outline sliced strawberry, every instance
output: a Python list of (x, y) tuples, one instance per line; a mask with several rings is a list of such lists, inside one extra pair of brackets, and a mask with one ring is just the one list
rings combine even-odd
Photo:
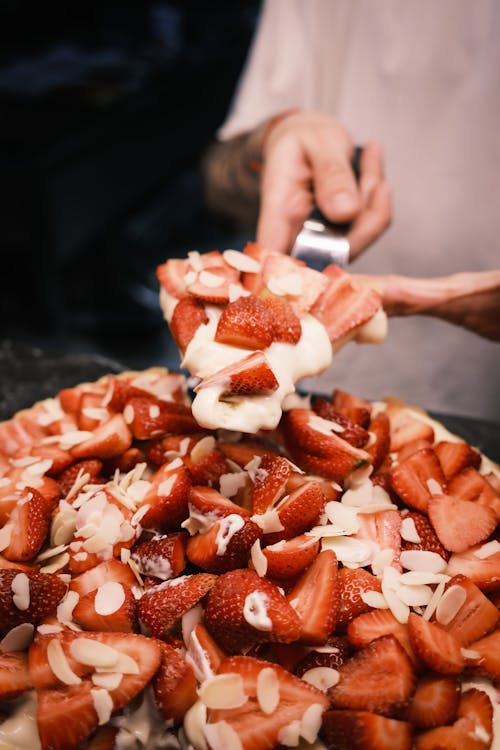
[(78, 459), (87, 459), (92, 458), (105, 459), (114, 457), (119, 455), (129, 448), (132, 442), (132, 435), (122, 415), (116, 414), (95, 429), (92, 436), (71, 449), (73, 456)]
[(474, 658), (467, 659), (467, 667), (475, 673), (487, 676), (497, 682), (500, 678), (500, 630), (498, 629), (492, 633), (469, 645), (468, 649), (475, 653)]
[(346, 416), (336, 410), (333, 404), (325, 399), (319, 397), (314, 400), (312, 406), (314, 412), (324, 419), (335, 423), (338, 427), (338, 431), (342, 438), (354, 446), (359, 448), (364, 447), (369, 438), (368, 431)]
[(339, 603), (339, 589), (337, 571), (337, 559), (332, 550), (322, 550), (314, 561), (297, 582), (287, 596), (288, 600), (301, 619), (302, 625), (302, 630), (299, 641), (309, 645), (324, 644), (335, 627), (338, 615)]
[(132, 557), (140, 573), (145, 576), (150, 576), (164, 580), (175, 577), (181, 574), (186, 565), (185, 549), (188, 535), (184, 532), (177, 532), (166, 535), (156, 535), (151, 539), (134, 546), (132, 553)]
[(189, 494), (189, 504), (197, 513), (207, 517), (208, 523), (212, 523), (219, 519), (232, 514), (238, 514), (245, 517), (250, 516), (249, 511), (239, 506), (235, 503), (228, 499), (218, 491), (213, 488), (196, 485), (192, 487)]
[(450, 480), (448, 487), (448, 492), (453, 495), (463, 500), (473, 501), (490, 508), (495, 512), (498, 520), (500, 523), (500, 491), (496, 488), (472, 466), (464, 469)]
[(188, 259), (168, 259), (165, 263), (158, 266), (156, 270), (156, 275), (161, 286), (171, 295), (179, 299), (187, 295), (185, 275), (190, 271), (190, 265)]
[(445, 599), (441, 601), (436, 613), (436, 619), (440, 626), (452, 635), (464, 646), (478, 640), (496, 627), (500, 619), (500, 613), (496, 606), (489, 600), (473, 582), (463, 575), (456, 575), (448, 581), (444, 594)]
[(296, 314), (300, 316), (310, 311), (327, 287), (328, 281), (324, 274), (308, 267), (301, 261), (280, 253), (273, 252), (268, 254), (263, 263), (262, 275), (266, 288), (263, 292), (264, 296), (269, 292), (283, 296), (289, 303)]
[(256, 438), (250, 438), (243, 436), (239, 442), (229, 442), (219, 441), (219, 447), (226, 457), (234, 462), (243, 468), (254, 458), (257, 456), (261, 457), (269, 453), (279, 455), (279, 451), (264, 441)]
[(321, 541), (305, 534), (286, 540), (280, 541), (273, 545), (266, 546), (262, 551), (267, 561), (266, 576), (272, 580), (286, 583), (295, 580), (307, 567), (313, 563), (319, 552)]
[(177, 345), (181, 351), (185, 351), (191, 340), (200, 326), (206, 324), (208, 320), (204, 304), (199, 300), (193, 297), (189, 296), (179, 300), (175, 307), (170, 323), (170, 331)]
[(273, 318), (270, 310), (263, 300), (252, 295), (240, 297), (227, 305), (221, 314), (214, 337), (216, 342), (241, 348), (254, 349), (266, 349), (273, 341)]
[(282, 526), (282, 530), (266, 534), (266, 543), (273, 544), (283, 539), (289, 539), (300, 535), (318, 522), (326, 500), (319, 483), (315, 481), (307, 481), (280, 501), (275, 508)]
[(410, 409), (406, 409), (397, 402), (389, 404), (386, 412), (390, 420), (391, 426), (391, 451), (397, 452), (409, 442), (419, 439), (424, 439), (434, 444), (434, 429), (429, 423), (418, 417), (418, 413)]
[(187, 640), (189, 661), (194, 667), (200, 678), (205, 679), (207, 675), (207, 669), (210, 674), (215, 674), (218, 670), (222, 661), (227, 655), (214, 640), (202, 622), (198, 622), (190, 633)]
[(138, 609), (140, 619), (153, 636), (161, 638), (165, 636), (168, 632), (183, 615), (200, 601), (215, 584), (216, 576), (206, 573), (201, 573), (185, 576), (163, 582), (147, 590), (143, 597), (139, 600)]
[(22, 412), (10, 420), (0, 423), (0, 451), (7, 456), (13, 456), (21, 449), (30, 447), (41, 442), (42, 438), (46, 436), (46, 431), (37, 423), (28, 410)]
[(428, 505), (429, 518), (438, 537), (445, 548), (452, 552), (464, 552), (470, 547), (487, 539), (497, 525), (497, 517), (494, 511), (487, 507), (476, 503), (462, 500), (454, 496), (441, 494), (437, 494), (430, 497)]
[(153, 680), (153, 686), (155, 702), (162, 717), (166, 722), (172, 722), (176, 726), (182, 722), (187, 711), (197, 699), (197, 684), (192, 666), (186, 660), (185, 656), (181, 651), (168, 644), (162, 644), (162, 660), (158, 671)]
[(425, 514), (427, 513), (427, 508), (431, 494), (441, 491), (446, 487), (446, 481), (438, 458), (432, 449), (424, 449), (412, 454), (404, 461), (399, 463), (391, 470), (390, 477), (392, 488), (406, 505)]
[(29, 449), (23, 449), (15, 455), (14, 460), (27, 456), (35, 457), (43, 461), (51, 462), (51, 465), (46, 469), (45, 474), (51, 477), (56, 477), (69, 466), (74, 462), (74, 459), (69, 451), (64, 450), (56, 445), (45, 444), (31, 446)]
[(115, 742), (117, 736), (120, 730), (116, 727), (109, 725), (104, 725), (99, 727), (91, 736), (88, 741), (82, 745), (81, 750), (115, 750), (116, 747)]
[(345, 629), (353, 618), (363, 613), (370, 611), (373, 608), (362, 599), (362, 594), (375, 591), (381, 592), (381, 580), (362, 568), (351, 569), (343, 567), (339, 571), (340, 601), (340, 608), (337, 626), (339, 630)]
[(209, 433), (201, 433), (189, 434), (172, 434), (150, 440), (146, 447), (146, 460), (157, 467), (176, 458), (184, 459), (195, 445), (197, 441)]
[(77, 750), (98, 726), (99, 721), (91, 691), (93, 687), (91, 681), (62, 689), (44, 690), (38, 692), (37, 722), (41, 745), (44, 750)]
[(335, 389), (332, 395), (331, 401), (337, 411), (350, 419), (357, 424), (366, 429), (369, 427), (372, 410), (372, 405), (367, 401), (349, 392), (339, 389)]
[(317, 473), (327, 478), (340, 481), (369, 460), (369, 455), (363, 450), (354, 447), (335, 432), (336, 425), (328, 420), (324, 420), (311, 410), (298, 408), (291, 410), (284, 415), (283, 424), (284, 437), (286, 445), (294, 461), (302, 468), (313, 473)]
[(82, 597), (88, 593), (95, 590), (100, 586), (110, 581), (114, 582), (121, 583), (127, 586), (133, 586), (137, 584), (137, 580), (129, 565), (123, 563), (113, 558), (100, 563), (91, 569), (72, 579), (70, 585), (70, 590), (75, 591)]
[(225, 456), (216, 446), (202, 450), (196, 447), (196, 442), (193, 450), (187, 455), (183, 457), (183, 461), (187, 468), (193, 485), (199, 485), (218, 486), (220, 478), (223, 474), (231, 473), (230, 467)]
[(66, 496), (72, 488), (77, 478), (88, 475), (88, 483), (96, 483), (101, 473), (103, 466), (103, 462), (97, 459), (89, 459), (87, 460), (79, 461), (63, 471), (58, 477), (57, 480), (60, 486), (63, 496)]
[(112, 413), (111, 409), (102, 406), (103, 398), (102, 394), (90, 393), (84, 393), (81, 398), (79, 410), (76, 415), (78, 430), (92, 431), (111, 417)]
[(326, 328), (330, 341), (335, 342), (352, 332), (371, 319), (382, 307), (380, 295), (373, 289), (359, 286), (351, 277), (336, 266), (330, 265), (322, 272), (327, 281), (327, 287), (313, 305), (311, 312)]
[(309, 670), (319, 667), (326, 667), (337, 670), (352, 654), (352, 649), (346, 637), (344, 636), (330, 636), (325, 645), (318, 649), (308, 648), (306, 655), (297, 662), (293, 668), (294, 673), (301, 677)]
[(459, 641), (440, 627), (413, 612), (410, 612), (408, 623), (409, 634), (412, 647), (417, 656), (432, 670), (441, 674), (460, 674), (465, 666), (465, 660), (461, 650), (461, 645)]
[(50, 520), (50, 510), (44, 497), (34, 488), (27, 488), (22, 494), (10, 514), (8, 523), (10, 527), (10, 539), (8, 545), (3, 550), (3, 554), (9, 561), (22, 562), (33, 559), (40, 550), (45, 542), (49, 530)]
[(141, 503), (141, 507), (149, 506), (147, 511), (140, 521), (143, 528), (166, 531), (177, 531), (180, 525), (188, 516), (188, 498), (191, 485), (188, 471), (180, 461), (175, 460), (160, 467), (150, 479), (151, 486)]
[(394, 636), (386, 635), (375, 640), (357, 652), (339, 668), (339, 682), (328, 690), (331, 706), (335, 708), (369, 711), (392, 717), (401, 716), (407, 707), (415, 688), (416, 678), (412, 665), (404, 649)]
[[(401, 531), (402, 537), (401, 544), (402, 550), (415, 550), (433, 552), (440, 555), (445, 560), (449, 559), (450, 553), (444, 548), (436, 534), (427, 517), (420, 513), (412, 511), (402, 515), (402, 527)], [(413, 541), (415, 532), (420, 541)]]
[(456, 721), (453, 725), (443, 726), (437, 727), (421, 733), (415, 736), (414, 750), (446, 750), (481, 750), (486, 750), (486, 746), (481, 742), (471, 737), (466, 727), (458, 725)]
[(121, 473), (125, 474), (131, 472), (139, 463), (143, 463), (145, 460), (145, 456), (141, 446), (141, 448), (133, 446), (128, 449), (118, 456), (107, 460), (104, 465), (104, 474), (107, 476), (113, 476), (117, 470)]
[(435, 445), (435, 451), (441, 463), (446, 480), (448, 481), (454, 476), (469, 466), (478, 469), (481, 462), (481, 456), (479, 452), (464, 442), (442, 440)]
[(263, 513), (271, 507), (284, 495), (287, 482), (293, 472), (293, 468), (290, 462), (285, 457), (268, 454), (262, 457), (255, 475), (251, 495), (253, 513)]
[[(219, 732), (223, 727), (222, 722), (227, 723), (240, 743), (241, 750), (269, 750), (278, 746), (285, 741), (287, 745), (298, 743), (298, 730), (302, 732), (309, 742), (314, 742), (318, 729), (314, 717), (309, 719), (309, 713), (319, 717), (329, 704), (324, 693), (284, 669), (279, 665), (246, 656), (233, 656), (225, 659), (220, 666), (219, 675), (228, 674), (240, 675), (243, 681), (243, 691), (249, 698), (241, 707), (230, 709), (209, 709), (206, 734), (212, 747), (223, 747), (219, 742)], [(277, 686), (279, 701), (275, 709), (271, 712), (267, 704), (267, 692), (263, 686), (268, 682)], [(286, 735), (291, 731), (290, 741)], [(226, 744), (228, 748), (237, 745)]]
[(447, 570), (447, 574), (452, 576), (460, 573), (466, 576), (478, 586), (482, 591), (493, 592), (500, 591), (500, 550), (483, 557), (483, 550), (486, 545), (475, 545), (466, 550), (465, 552), (452, 554), (449, 560)]
[(372, 464), (374, 472), (378, 471), (387, 457), (390, 447), (390, 425), (388, 417), (385, 413), (381, 412), (373, 417), (368, 428), (369, 442), (363, 447), (370, 456), (370, 463)]
[(131, 588), (116, 582), (107, 582), (93, 591), (81, 597), (72, 612), (72, 618), (84, 630), (107, 632), (122, 632), (126, 633), (137, 632), (138, 626), (136, 601)]
[(460, 700), (460, 682), (458, 677), (454, 675), (445, 675), (434, 672), (428, 672), (420, 678), (410, 704), (408, 712), (408, 719), (412, 725), (420, 729), (427, 729), (454, 722)]
[(19, 695), (33, 687), (28, 665), (27, 657), (25, 653), (19, 652), (4, 653), (0, 651), (0, 700), (5, 701), (14, 699)]
[(133, 397), (127, 401), (123, 414), (124, 420), (129, 427), (135, 439), (144, 440), (160, 436), (169, 433), (186, 433), (198, 431), (199, 427), (192, 415), (190, 407), (181, 403), (153, 400), (149, 397)]
[(290, 303), (286, 299), (272, 295), (267, 295), (261, 298), (269, 310), (272, 317), (272, 340), (283, 343), (296, 344), (302, 336), (302, 329), (300, 320)]
[(421, 450), (428, 449), (433, 449), (433, 442), (423, 437), (421, 438), (417, 438), (406, 443), (401, 447), (397, 453), (397, 459), (398, 463), (402, 463), (408, 458), (415, 453)]
[(36, 623), (43, 619), (52, 613), (66, 592), (67, 586), (57, 575), (28, 571), (24, 572), (14, 568), (0, 569), (0, 631), (6, 632), (17, 625), (27, 622)]
[(216, 522), (209, 530), (192, 536), (187, 542), (186, 555), (190, 562), (203, 570), (213, 573), (221, 573), (243, 567), (247, 564), (252, 546), (262, 535), (262, 531), (258, 525), (249, 519), (245, 519), (239, 514), (231, 514)]
[(379, 715), (368, 711), (342, 710), (329, 710), (323, 716), (323, 721), (320, 736), (330, 750), (412, 750), (412, 731), (409, 723)]
[(350, 644), (356, 648), (362, 648), (381, 636), (392, 635), (397, 639), (404, 649), (414, 666), (417, 666), (415, 655), (411, 646), (408, 630), (406, 624), (400, 623), (388, 609), (383, 609), (367, 612), (359, 615), (350, 621), (347, 627), (347, 636)]
[(279, 388), (279, 384), (263, 352), (257, 351), (225, 367), (206, 378), (195, 388), (195, 393), (205, 388), (216, 386), (221, 388), (220, 398), (226, 398), (244, 396), (269, 395)]
[(277, 587), (265, 578), (260, 578), (254, 571), (247, 569), (231, 571), (220, 576), (216, 581), (208, 596), (205, 613), (205, 623), (210, 633), (225, 650), (234, 653), (262, 641), (295, 642), (301, 634), (301, 623), (297, 614)]
[(466, 731), (469, 730), (469, 735), (481, 741), (485, 747), (492, 746), (490, 742), (493, 738), (493, 706), (490, 698), (485, 691), (475, 688), (470, 688), (462, 693), (457, 712), (457, 720), (456, 724), (463, 726)]

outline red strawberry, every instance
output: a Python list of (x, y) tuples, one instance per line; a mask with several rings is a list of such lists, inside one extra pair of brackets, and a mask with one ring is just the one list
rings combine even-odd
[(386, 609), (382, 609), (363, 613), (359, 615), (350, 621), (347, 627), (347, 636), (350, 644), (356, 648), (360, 648), (364, 647), (379, 637), (387, 635), (393, 635), (405, 650), (412, 663), (416, 666), (416, 659), (411, 645), (407, 626), (396, 619), (390, 610)]
[(293, 468), (290, 462), (285, 457), (268, 454), (262, 457), (256, 472), (251, 493), (252, 508), (254, 513), (263, 513), (271, 507), (284, 495), (287, 482), (293, 472)]
[(77, 750), (98, 726), (99, 722), (91, 692), (93, 686), (91, 682), (59, 689), (43, 690), (38, 692), (37, 724), (42, 748), (53, 750)]
[(122, 415), (116, 414), (107, 421), (95, 428), (91, 437), (72, 448), (71, 452), (76, 459), (87, 459), (92, 458), (105, 459), (115, 457), (119, 455), (129, 448), (132, 442), (132, 435)]
[[(497, 608), (481, 591), (473, 582), (463, 575), (456, 575), (448, 581), (444, 594), (450, 604), (442, 609), (438, 607), (436, 614), (436, 619), (440, 626), (452, 635), (464, 646), (478, 640), (496, 627), (500, 619), (500, 613)], [(444, 599), (439, 603), (444, 605)]]
[(10, 420), (0, 423), (0, 451), (7, 456), (14, 456), (21, 448), (28, 448), (40, 442), (46, 434), (46, 431), (41, 427), (27, 410), (22, 412)]
[[(324, 274), (308, 267), (302, 262), (282, 253), (270, 252), (263, 261), (262, 275), (266, 288), (262, 293), (264, 297), (269, 293), (277, 293), (289, 302), (295, 313), (299, 316), (309, 311), (327, 287), (328, 281)], [(276, 281), (281, 288), (278, 293), (276, 289)]]
[(207, 485), (210, 487), (218, 485), (220, 478), (223, 474), (230, 473), (230, 468), (225, 456), (216, 446), (200, 453), (196, 450), (183, 457), (183, 461), (188, 469), (191, 480), (194, 485)]
[(457, 497), (463, 500), (474, 501), (490, 508), (495, 512), (498, 520), (500, 521), (500, 491), (474, 468), (472, 466), (464, 469), (450, 480), (448, 487), (448, 493)]
[(327, 277), (328, 286), (314, 304), (311, 313), (320, 320), (326, 328), (330, 341), (335, 342), (370, 320), (382, 307), (381, 297), (374, 289), (359, 286), (353, 278), (336, 266), (330, 265), (323, 271), (323, 275)]
[(322, 398), (316, 398), (312, 405), (313, 411), (324, 419), (333, 422), (338, 425), (340, 436), (352, 445), (359, 448), (364, 447), (368, 440), (369, 436), (366, 430), (348, 417), (337, 411), (332, 403)]
[(465, 733), (482, 743), (484, 747), (488, 747), (493, 736), (493, 707), (490, 698), (485, 691), (475, 688), (470, 688), (463, 692), (460, 701), (457, 712), (457, 719), (456, 726), (463, 727)]
[(500, 678), (500, 630), (498, 629), (492, 633), (469, 645), (468, 649), (479, 654), (479, 657), (473, 658), (467, 660), (467, 667), (475, 673), (487, 676), (497, 682)]
[(181, 403), (154, 400), (149, 397), (135, 397), (128, 400), (124, 409), (123, 414), (125, 421), (129, 426), (134, 438), (140, 440), (144, 440), (160, 436), (166, 433), (183, 433), (199, 431), (199, 427), (192, 415), (190, 407)]
[(250, 439), (244, 436), (239, 442), (227, 442), (219, 441), (218, 446), (227, 458), (235, 462), (242, 468), (248, 464), (255, 456), (263, 456), (272, 453), (279, 456), (279, 451), (262, 440), (255, 438)]
[(0, 651), (0, 700), (5, 701), (14, 699), (19, 695), (33, 687), (28, 667), (27, 657), (25, 653), (19, 652), (4, 653)]
[(120, 730), (116, 727), (109, 725), (103, 725), (98, 728), (88, 741), (82, 745), (81, 750), (115, 750), (115, 740)]
[(241, 297), (227, 305), (220, 316), (214, 338), (219, 343), (242, 348), (255, 349), (266, 349), (273, 341), (273, 318), (270, 310), (263, 300), (251, 295)]
[(267, 561), (267, 567), (266, 576), (272, 580), (287, 582), (295, 580), (309, 565), (311, 565), (317, 556), (320, 548), (320, 540), (303, 534), (290, 539), (280, 541), (273, 545), (266, 546), (262, 551)]
[(327, 667), (338, 670), (342, 665), (352, 654), (352, 649), (347, 639), (343, 636), (330, 636), (324, 646), (317, 650), (313, 648), (307, 650), (306, 655), (297, 662), (293, 669), (294, 673), (301, 677), (309, 670), (319, 667)]
[(452, 441), (443, 440), (436, 444), (434, 449), (441, 463), (446, 480), (448, 481), (454, 476), (469, 466), (478, 469), (481, 462), (481, 456), (479, 452), (464, 442)]
[(399, 463), (391, 470), (390, 477), (391, 485), (397, 494), (408, 506), (425, 514), (432, 493), (443, 489), (446, 485), (440, 462), (432, 449), (424, 449), (412, 454), (404, 461)]
[(432, 442), (425, 438), (417, 438), (406, 443), (401, 447), (397, 453), (397, 460), (399, 464), (403, 462), (412, 455), (417, 452), (424, 449), (433, 449), (433, 445)]
[[(445, 549), (439, 540), (427, 517), (419, 512), (412, 511), (402, 516), (402, 537), (401, 544), (402, 550), (416, 550), (433, 552), (440, 555), (443, 559), (448, 560), (450, 556), (449, 552)], [(408, 529), (414, 530), (408, 523), (407, 519), (413, 520), (413, 525), (419, 540), (418, 542), (414, 541), (409, 541), (405, 538), (405, 534), (411, 536)]]
[(478, 586), (482, 591), (493, 592), (500, 591), (500, 550), (486, 556), (482, 557), (482, 548), (486, 545), (475, 545), (466, 550), (465, 552), (452, 554), (448, 563), (447, 574), (452, 576), (460, 573), (466, 576)]
[(346, 391), (337, 388), (333, 393), (331, 400), (336, 410), (364, 428), (368, 430), (372, 409), (372, 405), (368, 402)]
[(159, 265), (156, 270), (156, 274), (161, 286), (171, 295), (179, 299), (187, 294), (185, 277), (191, 268), (188, 259), (169, 259), (166, 263)]
[(81, 399), (79, 409), (76, 415), (78, 430), (92, 431), (111, 417), (112, 411), (107, 407), (102, 407), (103, 397), (101, 394), (93, 393), (83, 393)]
[(297, 614), (277, 587), (265, 578), (260, 578), (254, 571), (247, 569), (230, 571), (220, 576), (216, 581), (208, 596), (205, 613), (205, 624), (210, 633), (225, 650), (234, 653), (262, 641), (295, 642), (301, 634), (301, 623)]
[(168, 632), (183, 615), (200, 601), (214, 585), (217, 576), (205, 573), (184, 576), (164, 582), (147, 590), (139, 601), (138, 606), (139, 617), (142, 622), (149, 630), (153, 636), (161, 638), (165, 636)]
[[(209, 709), (208, 722), (205, 728), (207, 737), (212, 747), (223, 747), (219, 742), (220, 722), (226, 722), (240, 743), (241, 750), (269, 750), (278, 746), (285, 741), (287, 745), (298, 743), (298, 731), (301, 731), (308, 742), (314, 742), (318, 728), (316, 722), (329, 704), (324, 693), (284, 669), (279, 665), (246, 656), (233, 656), (225, 659), (220, 666), (219, 674), (239, 674), (243, 681), (243, 688), (248, 699), (241, 707), (230, 709)], [(277, 684), (279, 697), (278, 705), (271, 712), (266, 702), (266, 694), (262, 687), (263, 680), (261, 675), (265, 669), (267, 678), (272, 677), (272, 683)], [(290, 741), (286, 740), (287, 734), (291, 731)], [(228, 748), (236, 745), (226, 744)], [(295, 736), (293, 731), (295, 725)]]
[(345, 629), (350, 621), (355, 617), (372, 609), (361, 597), (363, 593), (374, 591), (381, 592), (381, 580), (362, 568), (351, 569), (342, 567), (339, 571), (340, 601), (340, 608), (337, 628), (341, 630)]
[(45, 542), (49, 530), (50, 520), (50, 510), (44, 497), (35, 488), (26, 488), (19, 499), (10, 514), (8, 523), (11, 527), (9, 544), (3, 550), (3, 555), (9, 560), (21, 562), (33, 559), (40, 550)]
[(189, 453), (199, 439), (208, 435), (202, 432), (190, 434), (172, 434), (150, 440), (146, 447), (146, 460), (158, 467), (165, 463), (178, 457), (182, 459)]
[(279, 384), (265, 356), (261, 351), (257, 351), (226, 367), (205, 378), (195, 389), (195, 393), (207, 387), (216, 386), (222, 388), (220, 397), (224, 399), (234, 396), (268, 395), (278, 388)]
[(245, 517), (250, 516), (249, 511), (239, 506), (228, 499), (218, 491), (212, 488), (201, 486), (193, 486), (190, 491), (189, 496), (189, 505), (197, 511), (197, 514), (201, 514), (214, 521), (232, 514), (238, 514)]
[(428, 505), (429, 518), (439, 539), (445, 548), (452, 552), (464, 552), (470, 547), (487, 539), (497, 525), (497, 518), (495, 512), (488, 507), (471, 502), (462, 500), (455, 496), (437, 494), (430, 497)]
[(153, 680), (153, 687), (156, 705), (163, 719), (167, 722), (171, 722), (175, 725), (181, 724), (186, 713), (197, 699), (197, 684), (192, 666), (187, 662), (184, 654), (179, 650), (168, 644), (162, 644), (162, 660), (158, 671)]
[(187, 469), (179, 461), (175, 460), (160, 467), (150, 479), (151, 486), (141, 503), (141, 507), (149, 506), (147, 511), (141, 520), (141, 526), (147, 529), (151, 528), (156, 530), (169, 531), (177, 531), (180, 525), (188, 516), (188, 499), (191, 483)]
[(397, 401), (395, 402), (390, 402), (386, 412), (390, 420), (391, 426), (391, 451), (397, 452), (409, 442), (419, 439), (424, 439), (434, 444), (434, 428), (428, 423), (418, 417), (418, 412), (406, 408)]
[(88, 593), (95, 590), (100, 586), (110, 581), (121, 583), (127, 586), (132, 586), (137, 585), (137, 580), (129, 565), (121, 562), (113, 558), (100, 563), (91, 569), (73, 578), (70, 584), (70, 590), (76, 591), (81, 598)]
[(184, 532), (178, 532), (167, 535), (156, 535), (152, 538), (137, 545), (133, 548), (132, 557), (142, 575), (163, 579), (174, 578), (182, 573), (186, 564), (185, 549), (188, 535)]
[(177, 345), (181, 351), (185, 351), (191, 340), (200, 326), (206, 324), (208, 320), (204, 304), (199, 300), (193, 297), (189, 296), (179, 300), (175, 307), (170, 323), (170, 331)]
[(385, 413), (381, 412), (371, 419), (368, 431), (370, 438), (369, 442), (363, 447), (369, 455), (371, 464), (375, 473), (380, 468), (387, 457), (390, 447), (390, 425), (388, 417)]
[(79, 461), (75, 463), (60, 474), (57, 479), (64, 497), (69, 493), (78, 477), (87, 474), (89, 483), (96, 483), (102, 471), (103, 462), (97, 459), (90, 459)]
[(224, 267), (218, 264), (213, 266), (206, 266), (196, 277), (193, 281), (190, 280), (187, 287), (188, 292), (204, 302), (223, 305), (229, 303), (230, 298), (231, 286), (238, 283), (239, 273), (236, 269), (232, 268), (226, 264)]
[(14, 568), (0, 569), (0, 631), (6, 632), (17, 625), (27, 622), (36, 623), (43, 619), (52, 613), (66, 592), (66, 586), (57, 575), (40, 573), (33, 571), (24, 572)]
[(412, 647), (417, 656), (432, 670), (441, 674), (460, 674), (465, 666), (465, 660), (461, 650), (461, 645), (459, 641), (440, 627), (413, 612), (410, 612), (408, 623), (409, 634)]
[(401, 544), (401, 518), (399, 512), (395, 510), (389, 509), (387, 510), (382, 510), (372, 513), (363, 513), (358, 517), (359, 525), (359, 529), (352, 537), (374, 546), (382, 550), (392, 549), (392, 564), (398, 571), (401, 570), (400, 562)]
[(45, 472), (46, 476), (55, 477), (72, 464), (74, 460), (71, 454), (67, 451), (62, 449), (56, 445), (45, 444), (35, 445), (28, 449), (23, 449), (17, 453), (14, 459), (18, 459), (29, 455), (40, 460), (52, 462), (50, 466)]
[(266, 534), (266, 543), (273, 544), (283, 539), (289, 539), (302, 534), (317, 523), (326, 501), (319, 483), (315, 481), (307, 481), (280, 501), (276, 508), (279, 520), (283, 527), (283, 530)]
[(209, 633), (204, 625), (199, 621), (190, 633), (187, 641), (190, 660), (194, 666), (205, 679), (206, 675), (207, 665), (210, 672), (215, 674), (218, 670), (222, 661), (226, 655)]
[(420, 678), (410, 704), (408, 712), (408, 719), (412, 725), (420, 729), (428, 729), (453, 722), (455, 718), (460, 699), (460, 682), (458, 677), (454, 675), (445, 675), (429, 671)]
[(93, 591), (81, 597), (72, 612), (73, 619), (82, 629), (103, 632), (136, 632), (138, 628), (136, 601), (131, 588), (116, 582), (107, 582)]
[(415, 688), (416, 678), (412, 665), (405, 651), (397, 639), (390, 634), (377, 639), (358, 651), (339, 668), (339, 682), (328, 690), (332, 708), (360, 710), (378, 713), (390, 717), (397, 717), (402, 715), (408, 705)]
[(249, 558), (251, 547), (262, 535), (262, 531), (258, 525), (249, 519), (244, 519), (240, 514), (232, 514), (216, 522), (208, 531), (192, 536), (187, 543), (186, 553), (190, 562), (203, 570), (213, 573), (221, 573), (246, 566)]
[(335, 554), (330, 550), (322, 550), (312, 564), (302, 575), (287, 596), (288, 600), (302, 621), (302, 630), (299, 641), (310, 645), (317, 644), (324, 644), (335, 627), (337, 619), (339, 606), (339, 589), (337, 573), (337, 560)]
[(269, 310), (272, 317), (272, 340), (285, 343), (296, 344), (299, 340), (302, 334), (302, 329), (300, 320), (294, 311), (292, 306), (286, 299), (272, 295), (267, 295), (261, 298)]
[(410, 724), (406, 722), (389, 718), (367, 711), (343, 710), (329, 710), (323, 716), (323, 723), (320, 735), (330, 750), (412, 750), (412, 733)]

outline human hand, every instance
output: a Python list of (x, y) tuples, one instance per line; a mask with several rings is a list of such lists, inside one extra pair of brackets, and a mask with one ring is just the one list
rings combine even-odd
[(360, 178), (358, 184), (350, 164), (355, 146), (346, 130), (336, 118), (321, 113), (295, 112), (286, 115), (271, 126), (264, 137), (260, 211), (257, 232), (257, 241), (265, 247), (284, 253), (291, 251), (302, 225), (316, 204), (326, 218), (336, 223), (352, 223), (347, 236), (350, 244), (350, 260), (354, 259), (390, 225), (392, 212), (391, 191), (384, 177), (382, 149), (378, 143), (369, 143), (364, 146), (360, 162)]
[(390, 316), (427, 315), (441, 318), (474, 332), (483, 337), (500, 342), (500, 270), (480, 272), (460, 273), (445, 277), (425, 279), (395, 275), (379, 276), (353, 276), (359, 281), (375, 288), (381, 294), (385, 311)]

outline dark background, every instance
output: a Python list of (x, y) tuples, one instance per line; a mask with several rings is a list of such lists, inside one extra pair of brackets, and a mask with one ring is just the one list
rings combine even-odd
[(2, 344), (31, 344), (56, 352), (93, 352), (116, 358), (131, 367), (178, 363), (178, 357), (160, 313), (155, 268), (168, 257), (184, 256), (187, 251), (241, 246), (242, 239), (205, 212), (198, 171), (200, 159), (226, 115), (258, 15), (259, 3), (255, 0), (204, 2), (190, 0), (125, 3), (111, 0), (40, 2), (0, 0), (0, 335)]

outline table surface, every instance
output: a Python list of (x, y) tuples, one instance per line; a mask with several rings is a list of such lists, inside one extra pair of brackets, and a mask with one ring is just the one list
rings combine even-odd
[[(21, 409), (29, 407), (38, 400), (54, 396), (60, 389), (84, 382), (91, 382), (107, 373), (117, 373), (130, 369), (127, 364), (95, 354), (67, 354), (53, 353), (7, 341), (0, 344), (0, 421), (8, 419)], [(500, 463), (500, 424), (470, 417), (430, 412), (432, 416), (442, 422), (448, 429), (479, 449), (492, 460)]]

